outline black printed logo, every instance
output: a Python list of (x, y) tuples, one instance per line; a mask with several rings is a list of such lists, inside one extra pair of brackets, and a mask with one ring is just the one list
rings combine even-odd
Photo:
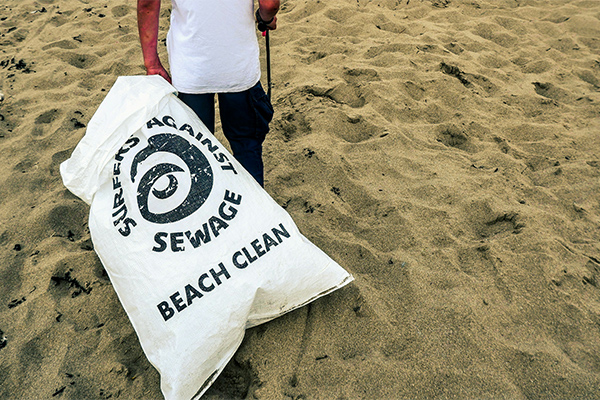
[[(148, 146), (138, 152), (134, 158), (131, 167), (131, 181), (135, 183), (139, 168), (146, 170), (145, 161), (151, 166), (139, 180), (137, 192), (137, 201), (141, 214), (147, 221), (160, 224), (164, 224), (179, 221), (191, 215), (202, 206), (208, 197), (213, 187), (213, 172), (209, 162), (202, 152), (181, 136), (167, 133), (161, 133), (148, 138)], [(153, 165), (151, 156), (158, 153), (170, 153), (160, 163)], [(188, 188), (186, 197), (173, 209), (174, 196), (183, 196), (182, 192)], [(185, 169), (181, 163), (185, 164)]]

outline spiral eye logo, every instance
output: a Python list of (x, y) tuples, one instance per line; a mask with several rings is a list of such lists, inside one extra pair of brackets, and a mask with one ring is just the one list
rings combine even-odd
[[(152, 136), (148, 140), (148, 146), (137, 153), (132, 162), (131, 169), (131, 179), (134, 184), (140, 165), (152, 155), (165, 152), (175, 156), (186, 166), (189, 173), (188, 177), (184, 168), (174, 163), (162, 162), (151, 167), (139, 180), (137, 198), (138, 204), (142, 217), (150, 222), (164, 224), (179, 221), (189, 216), (202, 206), (210, 194), (213, 184), (213, 173), (209, 162), (200, 150), (178, 135), (165, 133)], [(171, 204), (186, 187), (190, 187), (186, 197), (176, 207), (172, 208)], [(162, 202), (167, 202), (167, 209), (156, 206)], [(181, 178), (189, 179), (189, 182), (181, 182)]]

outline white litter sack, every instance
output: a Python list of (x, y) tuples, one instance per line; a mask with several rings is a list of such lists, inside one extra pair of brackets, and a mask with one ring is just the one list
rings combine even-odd
[(289, 216), (255, 181), (207, 129), (194, 113), (176, 97), (174, 88), (158, 76), (119, 77), (89, 123), (86, 133), (68, 160), (61, 164), (60, 170), (65, 186), (90, 205), (89, 225), (94, 247), (137, 334), (145, 354), (161, 375), (161, 389), (167, 399), (199, 398), (217, 377), (240, 345), (245, 329), (268, 321), (333, 291), (352, 281), (352, 276), (304, 237)]

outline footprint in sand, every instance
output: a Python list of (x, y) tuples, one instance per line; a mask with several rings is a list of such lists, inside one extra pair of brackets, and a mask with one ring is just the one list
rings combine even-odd
[(99, 58), (97, 56), (90, 54), (66, 53), (61, 56), (62, 60), (75, 67), (81, 69), (87, 69), (93, 66), (97, 62)]
[(70, 241), (77, 241), (82, 237), (87, 219), (88, 210), (86, 205), (79, 201), (77, 201), (70, 204), (63, 204), (55, 206), (49, 213), (47, 217), (48, 224), (55, 233), (56, 236), (66, 238)]
[(592, 85), (595, 90), (600, 90), (600, 78), (599, 78), (590, 70), (580, 70), (576, 72), (576, 74), (581, 80), (591, 85)]
[(204, 395), (208, 398), (239, 399), (250, 397), (252, 387), (258, 387), (259, 383), (256, 372), (249, 361), (239, 362), (235, 358), (230, 361), (214, 383)]
[(49, 168), (50, 172), (50, 175), (54, 176), (59, 174), (59, 170), (60, 166), (61, 163), (69, 158), (73, 150), (71, 149), (61, 151), (57, 152), (52, 155), (52, 160)]
[(482, 237), (492, 237), (500, 235), (504, 233), (511, 233), (516, 234), (520, 233), (525, 226), (517, 212), (509, 212), (507, 213), (503, 213), (495, 218), (488, 221), (480, 227), (479, 234)]
[(116, 18), (121, 18), (129, 14), (132, 8), (128, 5), (119, 5), (121, 6), (116, 6), (111, 9), (111, 11), (112, 15)]
[(443, 73), (454, 77), (460, 81), (464, 86), (472, 90), (476, 94), (482, 95), (483, 94), (487, 96), (495, 94), (497, 91), (497, 87), (489, 79), (482, 75), (467, 73), (456, 66), (440, 62), (440, 68)]
[(328, 98), (339, 104), (346, 104), (353, 108), (358, 108), (362, 107), (366, 104), (366, 100), (363, 96), (362, 90), (359, 86), (352, 83), (341, 83), (331, 89), (326, 89), (315, 87), (307, 87), (303, 90), (308, 94), (318, 97)]
[(38, 116), (35, 120), (35, 125), (31, 133), (32, 135), (37, 137), (42, 136), (48, 132), (50, 124), (57, 120), (60, 115), (60, 111), (57, 109), (51, 109), (46, 111)]
[(404, 86), (408, 95), (416, 101), (420, 101), (424, 98), (426, 94), (426, 90), (418, 85), (410, 81), (404, 82)]
[(294, 140), (306, 135), (310, 134), (311, 130), (310, 124), (302, 113), (291, 112), (283, 114), (283, 115), (272, 122), (272, 131), (280, 133), (283, 137), (283, 141), (288, 142)]
[(359, 108), (365, 105), (366, 101), (359, 86), (352, 84), (348, 84), (342, 83), (331, 89), (325, 95), (330, 98), (337, 103), (346, 104), (353, 108)]
[(36, 118), (35, 123), (36, 124), (49, 124), (53, 122), (57, 117), (60, 113), (58, 109), (51, 109), (41, 114)]
[(553, 100), (560, 101), (564, 101), (569, 99), (569, 94), (564, 90), (548, 82), (533, 82), (535, 92), (539, 95)]
[(454, 124), (440, 124), (437, 128), (436, 140), (444, 145), (448, 147), (455, 148), (466, 152), (473, 153), (479, 151), (475, 142), (469, 133), (478, 132), (479, 127), (473, 124), (470, 125), (466, 128), (462, 128)]
[(381, 81), (376, 70), (372, 69), (364, 68), (360, 68), (352, 69), (345, 67), (344, 69), (343, 76), (344, 80), (350, 84), (359, 84), (365, 82)]
[(491, 203), (487, 200), (480, 200), (472, 203), (465, 209), (466, 220), (471, 221), (471, 226), (476, 239), (492, 239), (499, 236), (503, 236), (510, 233), (515, 234), (519, 234), (527, 226), (518, 212), (511, 211), (505, 212), (495, 212)]

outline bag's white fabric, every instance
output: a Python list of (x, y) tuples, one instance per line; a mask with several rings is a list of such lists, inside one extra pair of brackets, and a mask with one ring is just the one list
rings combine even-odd
[(352, 276), (304, 237), (289, 216), (253, 179), (207, 129), (192, 111), (177, 98), (171, 85), (158, 76), (119, 77), (89, 123), (86, 133), (68, 160), (61, 164), (61, 174), (66, 187), (90, 205), (89, 226), (94, 246), (132, 323), (147, 357), (161, 374), (161, 390), (167, 399), (187, 399), (200, 397), (223, 369), (242, 341), (245, 329), (270, 320), (335, 290), (352, 281)]

